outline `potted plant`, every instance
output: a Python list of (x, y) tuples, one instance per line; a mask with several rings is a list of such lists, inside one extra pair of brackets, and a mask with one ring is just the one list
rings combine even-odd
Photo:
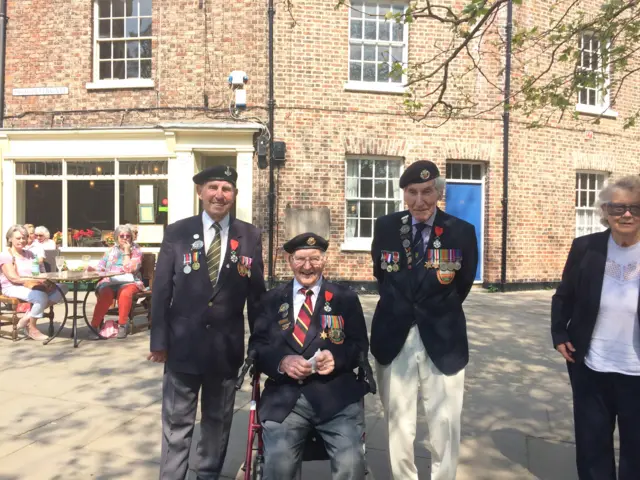
[(85, 230), (79, 230), (74, 233), (72, 237), (77, 247), (78, 246), (83, 246), (84, 240), (93, 237), (94, 233), (92, 229), (87, 229)]
[(57, 231), (53, 236), (53, 239), (57, 247), (60, 247), (62, 244), (62, 233), (61, 231)]

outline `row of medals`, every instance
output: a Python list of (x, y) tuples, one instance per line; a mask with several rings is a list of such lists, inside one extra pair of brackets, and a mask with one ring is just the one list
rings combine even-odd
[[(184, 274), (189, 274), (192, 270), (196, 271), (200, 269), (201, 265), (198, 261), (195, 261), (190, 264), (184, 265), (183, 270)], [(192, 253), (202, 248), (204, 245), (203, 241), (196, 238), (200, 237), (197, 234), (193, 237), (197, 239), (192, 245)]]

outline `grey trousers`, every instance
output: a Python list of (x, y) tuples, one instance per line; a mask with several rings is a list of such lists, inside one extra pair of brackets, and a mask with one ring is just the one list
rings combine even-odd
[(162, 446), (160, 480), (182, 480), (186, 478), (189, 466), (188, 462), (197, 409), (198, 397), (201, 389), (201, 435), (197, 446), (195, 471), (199, 480), (217, 480), (222, 469), (226, 453), (233, 414), (235, 395), (235, 381), (231, 379), (227, 380), (208, 375), (197, 375), (175, 372), (165, 368), (163, 383), (162, 422)]
[(313, 407), (302, 394), (291, 412), (282, 423), (267, 421), (263, 422), (263, 436), (265, 453), (264, 480), (294, 480), (302, 460), (303, 449), (307, 436), (314, 427), (323, 440), (330, 459), (333, 480), (363, 480), (365, 476), (365, 462), (363, 438), (364, 430), (364, 410), (361, 402), (350, 404), (328, 421), (320, 423), (315, 415)]

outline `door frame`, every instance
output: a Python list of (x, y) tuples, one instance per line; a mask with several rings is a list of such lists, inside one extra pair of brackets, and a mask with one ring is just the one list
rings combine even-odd
[[(453, 159), (447, 160), (447, 164), (457, 164), (480, 165), (481, 169), (481, 180), (459, 179), (452, 179), (446, 178), (446, 184), (472, 184), (481, 185), (481, 214), (480, 219), (481, 227), (481, 232), (476, 232), (476, 235), (479, 235), (479, 257), (481, 256), (482, 260), (480, 263), (480, 280), (474, 280), (474, 284), (482, 284), (484, 280), (484, 269), (485, 257), (484, 253), (485, 239), (485, 219), (486, 197), (486, 180), (487, 168), (488, 166), (486, 162), (478, 161), (455, 160)], [(446, 194), (445, 196), (445, 209), (446, 207)]]

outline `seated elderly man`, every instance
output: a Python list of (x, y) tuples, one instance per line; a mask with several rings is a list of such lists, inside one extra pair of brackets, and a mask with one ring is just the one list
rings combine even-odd
[(362, 398), (367, 392), (366, 382), (357, 379), (354, 370), (358, 365), (360, 353), (368, 351), (367, 331), (361, 305), (356, 294), (345, 287), (328, 281), (322, 277), (328, 241), (312, 233), (305, 233), (292, 239), (284, 245), (294, 277), (293, 281), (268, 291), (263, 300), (263, 311), (256, 321), (249, 348), (257, 352), (257, 369), (268, 376), (259, 406), (259, 415), (262, 422), (265, 453), (264, 480), (288, 480), (294, 478), (301, 462), (305, 440), (313, 429), (322, 437), (330, 459), (333, 478), (358, 480), (365, 478), (365, 465), (363, 444), (364, 422)]

